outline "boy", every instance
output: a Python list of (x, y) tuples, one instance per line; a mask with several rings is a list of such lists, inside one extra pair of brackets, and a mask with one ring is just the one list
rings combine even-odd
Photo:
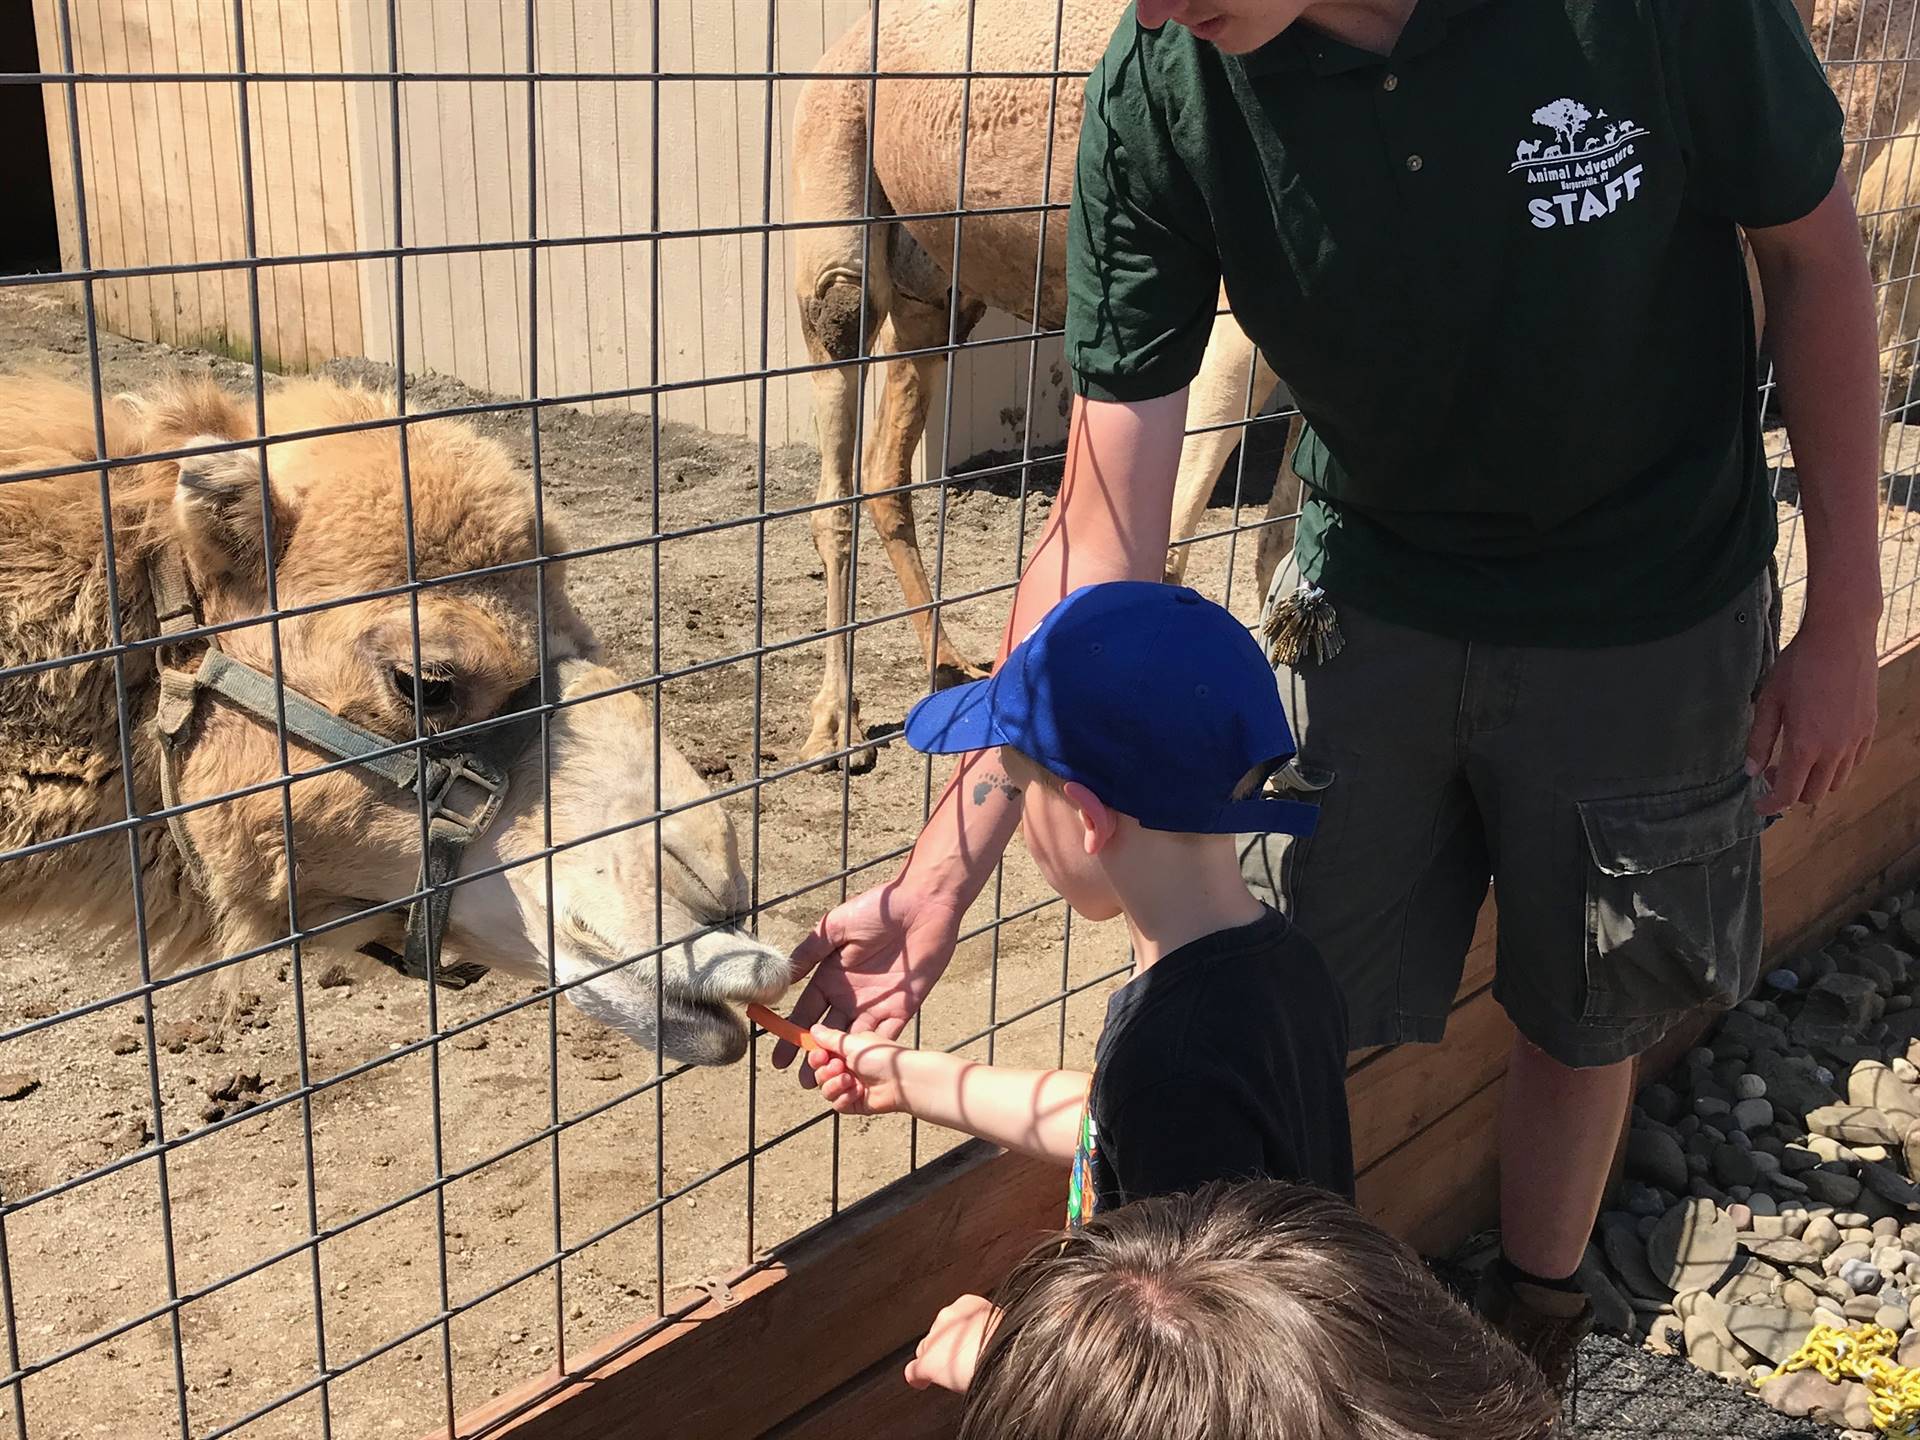
[(1545, 1440), (1557, 1422), (1558, 1402), (1532, 1366), (1447, 1293), (1409, 1248), (1364, 1221), (1350, 1205), (1307, 1187), (1257, 1180), (1135, 1203), (1035, 1249), (999, 1288), (1004, 1310), (971, 1373), (953, 1377), (968, 1397), (957, 1440), (1185, 1440), (1222, 1435), (1238, 1440), (1288, 1440), (1306, 1436), (1372, 1440)]
[(1135, 959), (1133, 977), (1111, 997), (1092, 1072), (1016, 1070), (815, 1026), (826, 1053), (812, 1057), (824, 1099), (844, 1114), (906, 1113), (1071, 1167), (1069, 1221), (1145, 1196), (1187, 1191), (1213, 1180), (1267, 1177), (1307, 1182), (1350, 1197), (1354, 1178), (1345, 1094), (1346, 1022), (1340, 991), (1307, 938), (1253, 896), (1241, 876), (1234, 835), (1250, 828), (1307, 833), (1314, 807), (1258, 794), (1295, 750), (1269, 668), (1243, 624), (1190, 589), (1147, 582), (1117, 582), (1080, 588), (1063, 599), (990, 679), (922, 699), (906, 722), (908, 742), (929, 754), (999, 749), (1001, 770), (977, 773), (974, 784), (1020, 792), (1026, 844), (1045, 880), (1085, 919), (1125, 918)]

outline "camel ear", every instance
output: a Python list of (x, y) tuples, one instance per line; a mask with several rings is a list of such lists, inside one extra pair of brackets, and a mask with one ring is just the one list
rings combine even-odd
[[(257, 450), (249, 448), (188, 457), (180, 461), (173, 507), (181, 537), (202, 580), (263, 587), (271, 558), (262, 504), (263, 477)], [(284, 547), (292, 515), (276, 500), (273, 504), (273, 549)], [(185, 448), (232, 442), (203, 434), (186, 442)]]

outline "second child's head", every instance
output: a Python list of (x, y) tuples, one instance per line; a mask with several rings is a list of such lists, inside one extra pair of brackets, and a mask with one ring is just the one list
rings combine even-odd
[(1034, 1252), (1010, 1275), (996, 1298), (1002, 1309), (974, 1370), (958, 1440), (1473, 1440), (1544, 1440), (1556, 1425), (1558, 1401), (1532, 1366), (1443, 1289), (1411, 1250), (1366, 1221), (1347, 1203), (1308, 1187), (1257, 1181), (1134, 1202)]
[(1271, 670), (1244, 624), (1191, 589), (1148, 582), (1112, 582), (1079, 588), (1061, 600), (988, 680), (929, 696), (909, 714), (905, 736), (915, 748), (936, 754), (998, 748), (1008, 780), (1022, 795), (1025, 841), (1047, 881), (1080, 913), (1097, 921), (1120, 912), (1130, 875), (1150, 876), (1232, 847), (1232, 836), (1253, 831), (1305, 833), (1313, 826), (1312, 806), (1260, 797), (1263, 784), (1295, 751)]

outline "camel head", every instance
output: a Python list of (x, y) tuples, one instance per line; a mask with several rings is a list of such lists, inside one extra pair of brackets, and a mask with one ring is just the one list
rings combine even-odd
[[(731, 822), (681, 755), (663, 742), (656, 757), (652, 696), (594, 663), (594, 638), (568, 601), (561, 563), (531, 564), (542, 552), (530, 484), (498, 445), (462, 421), (441, 418), (407, 426), (404, 488), (400, 431), (393, 426), (268, 444), (264, 507), (260, 451), (253, 447), (182, 459), (152, 505), (148, 549), (180, 554), (203, 625), (251, 621), (218, 637), (224, 654), (269, 676), (276, 672), (275, 627), (260, 619), (278, 605), (277, 666), (287, 688), (364, 732), (398, 742), (438, 735), (538, 702), (544, 604), (546, 701), (559, 704), (504, 767), (509, 782), (496, 819), (465, 851), (442, 942), (448, 962), (470, 961), (540, 983), (552, 976), (580, 1009), (671, 1058), (714, 1065), (739, 1058), (750, 1033), (734, 1004), (776, 998), (789, 983), (786, 959), (739, 929), (748, 896)], [(421, 867), (421, 820), (417, 795), (362, 766), (346, 766), (290, 734), (289, 784), (216, 802), (185, 815), (218, 942), (228, 952), (270, 943), (294, 917), (304, 930), (413, 894)], [(283, 773), (275, 726), (222, 694), (201, 693), (175, 753), (176, 803), (189, 804), (271, 781)], [(250, 406), (204, 384), (121, 403), (144, 451), (185, 448), (254, 435)], [(389, 418), (392, 408), (370, 392), (314, 381), (279, 386), (266, 398), (268, 435)], [(329, 931), (328, 945), (400, 944), (402, 917), (389, 911)], [(565, 549), (549, 519), (543, 553)]]

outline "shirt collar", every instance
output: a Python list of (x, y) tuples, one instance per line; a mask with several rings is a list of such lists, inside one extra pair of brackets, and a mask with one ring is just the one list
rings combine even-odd
[(1324, 35), (1309, 25), (1296, 23), (1267, 44), (1245, 56), (1241, 63), (1247, 74), (1254, 76), (1293, 70), (1307, 70), (1316, 75), (1330, 76), (1401, 60), (1433, 50), (1446, 37), (1449, 18), (1485, 4), (1488, 0), (1418, 0), (1391, 54), (1385, 57)]

